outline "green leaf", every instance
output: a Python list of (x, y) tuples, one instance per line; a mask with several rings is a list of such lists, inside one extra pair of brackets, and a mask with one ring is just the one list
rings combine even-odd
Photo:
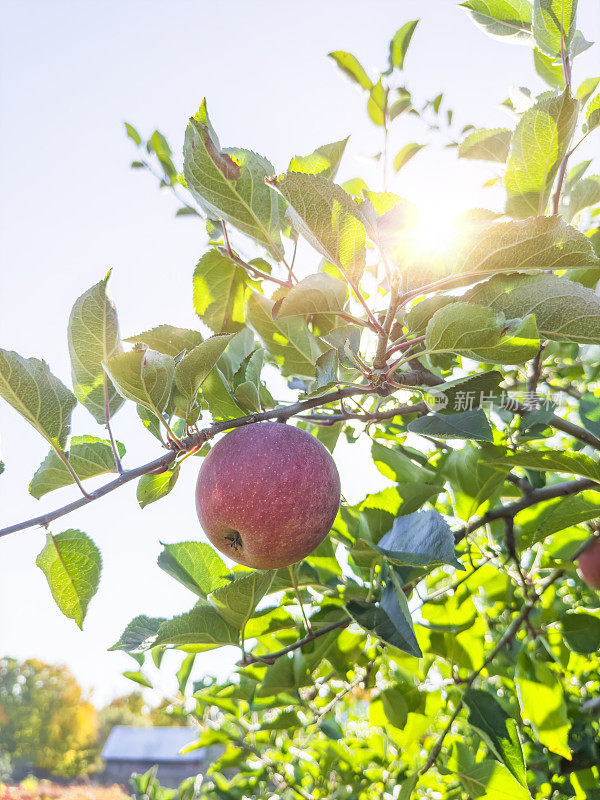
[(596, 616), (583, 612), (577, 613), (567, 613), (562, 619), (562, 628), (566, 644), (574, 652), (583, 655), (591, 655), (596, 653), (600, 648), (600, 619)]
[(578, 412), (584, 427), (595, 435), (600, 437), (600, 399), (591, 393), (583, 396), (580, 400)]
[(498, 760), (503, 763), (521, 785), (527, 787), (524, 757), (517, 726), (515, 720), (508, 716), (495, 697), (487, 691), (469, 688), (463, 696), (463, 702), (469, 711), (468, 724), (475, 729)]
[(582, 522), (600, 517), (600, 491), (587, 490), (570, 497), (560, 498), (545, 508), (538, 520), (538, 525), (531, 537), (527, 537), (528, 544), (532, 545), (555, 533)]
[(131, 653), (135, 653), (142, 652), (151, 648), (156, 637), (161, 624), (167, 621), (163, 618), (150, 618), (144, 615), (141, 615), (134, 618), (126, 627), (118, 641), (108, 649), (112, 651), (117, 650), (121, 650)]
[(596, 89), (600, 81), (600, 77), (589, 78), (584, 79), (576, 91), (576, 97), (582, 104), (586, 103)]
[(433, 316), (427, 326), (426, 333), (426, 350), (433, 351), (473, 352), (477, 348), (492, 347), (500, 341), (505, 325), (505, 318), (503, 314), (492, 310), (488, 307), (471, 303), (457, 302), (440, 308)]
[(245, 287), (245, 272), (230, 259), (213, 248), (202, 256), (196, 266), (193, 278), (193, 301), (195, 311), (205, 324), (216, 334), (227, 331), (236, 331), (242, 329), (244, 322), (244, 300), (249, 291)]
[(222, 560), (210, 545), (194, 541), (162, 545), (163, 549), (158, 557), (158, 566), (200, 597), (206, 598), (208, 594), (228, 584), (227, 576), (229, 572)]
[(209, 118), (204, 99), (198, 112), (192, 117), (186, 131), (184, 146), (184, 174), (187, 185), (193, 196), (211, 218), (225, 220), (266, 247), (274, 257), (281, 259), (280, 222), (280, 203), (265, 184), (265, 179), (274, 174), (274, 168), (268, 160), (250, 151), (239, 148), (222, 150)]
[(462, 565), (456, 558), (454, 547), (454, 538), (448, 525), (440, 513), (431, 509), (396, 518), (390, 531), (383, 536), (377, 545), (369, 545), (376, 551), (393, 563), (421, 567), (430, 567), (446, 564), (462, 570)]
[(201, 646), (206, 649), (228, 645), (238, 645), (239, 629), (230, 623), (207, 601), (200, 600), (192, 610), (188, 612), (162, 623), (158, 631), (158, 635), (151, 646), (172, 645), (180, 647)]
[(549, 217), (535, 217), (524, 220), (483, 224), (480, 229), (472, 232), (457, 247), (452, 263), (451, 274), (480, 272), (507, 272), (540, 269), (548, 270), (600, 266), (600, 260), (596, 256), (591, 242), (584, 234), (569, 225), (559, 216)]
[(546, 55), (537, 48), (534, 48), (533, 54), (534, 62), (534, 66), (538, 74), (546, 83), (552, 87), (563, 90), (565, 86), (564, 70), (561, 61), (555, 61), (554, 57)]
[[(406, 724), (409, 707), (402, 691), (398, 686), (390, 686), (381, 692), (380, 697), (385, 715), (388, 721), (396, 727), (403, 728)], [(370, 710), (374, 707), (372, 704)]]
[(276, 318), (296, 316), (307, 316), (317, 314), (335, 313), (342, 310), (348, 297), (348, 290), (345, 282), (325, 273), (316, 273), (303, 279), (286, 294), (276, 311)]
[(156, 327), (136, 335), (127, 338), (123, 341), (134, 344), (141, 343), (152, 349), (175, 358), (183, 352), (192, 350), (196, 346), (202, 342), (203, 338), (200, 332), (193, 330), (184, 328), (180, 328), (165, 324)]
[(372, 122), (382, 128), (385, 124), (387, 108), (388, 92), (384, 87), (380, 78), (376, 83), (372, 85), (367, 103), (367, 112)]
[(591, 165), (592, 160), (590, 159), (580, 163), (569, 170), (565, 182), (565, 193), (570, 193), (572, 189)]
[(313, 386), (313, 390), (323, 389), (336, 383), (337, 382), (339, 361), (338, 353), (333, 347), (321, 355), (316, 361), (315, 366), (316, 379)]
[(571, 219), (583, 209), (600, 203), (600, 175), (592, 175), (578, 182), (574, 187), (571, 193), (569, 205), (569, 219)]
[(137, 488), (136, 495), (140, 508), (142, 508), (160, 499), (169, 493), (173, 488), (179, 476), (179, 466), (177, 465), (172, 469), (166, 470), (158, 474), (147, 474), (140, 477)]
[(478, 800), (531, 800), (531, 794), (527, 788), (519, 784), (505, 766), (491, 759), (480, 762), (474, 763), (460, 770), (458, 777), (468, 797)]
[(137, 671), (126, 671), (122, 673), (123, 677), (124, 677), (144, 687), (153, 689), (153, 685), (145, 675), (139, 670)]
[(507, 159), (512, 135), (512, 131), (502, 128), (495, 129), (480, 129), (472, 131), (459, 145), (458, 150), (458, 154), (460, 158), (473, 159), (505, 163)]
[(404, 66), (404, 62), (409, 45), (419, 20), (418, 19), (409, 21), (396, 31), (390, 42), (389, 51), (389, 67), (385, 74), (391, 74), (395, 68), (402, 70)]
[(275, 663), (267, 667), (263, 680), (257, 689), (256, 694), (259, 697), (267, 697), (279, 694), (293, 691), (296, 686), (296, 682), (294, 672), (294, 662), (292, 658), (284, 656), (276, 660)]
[(481, 449), (472, 445), (468, 445), (460, 450), (452, 451), (443, 466), (442, 475), (448, 479), (451, 488), (456, 516), (467, 521), (482, 507), (486, 511), (495, 500), (496, 494), (503, 484), (507, 469), (490, 466)]
[(479, 285), (465, 295), (465, 299), (503, 312), (508, 317), (518, 317), (534, 313), (540, 336), (551, 340), (590, 343), (600, 343), (600, 298), (591, 290), (566, 278), (548, 274), (499, 276)]
[(134, 141), (137, 146), (141, 145), (142, 141), (141, 137), (137, 130), (130, 124), (126, 122), (123, 122), (125, 127), (127, 136)]
[(600, 93), (597, 93), (589, 103), (586, 110), (586, 120), (587, 130), (590, 131), (594, 129), (600, 125)]
[(410, 432), (442, 439), (466, 439), (493, 442), (493, 434), (488, 420), (482, 408), (477, 408), (453, 414), (433, 414), (413, 420), (408, 424), (407, 428)]
[(248, 322), (260, 337), (269, 353), (281, 367), (284, 378), (290, 376), (314, 378), (315, 374), (315, 364), (326, 348), (310, 331), (305, 321), (296, 317), (280, 317), (273, 319), (273, 301), (253, 291), (250, 297), (247, 309)]
[(71, 415), (77, 401), (74, 395), (66, 388), (62, 382), (51, 373), (46, 363), (35, 358), (24, 359), (15, 352), (0, 349), (0, 395), (46, 439), (52, 446), (61, 448), (65, 446), (70, 430)]
[(516, 685), (523, 717), (529, 721), (540, 743), (553, 752), (571, 761), (571, 755), (568, 743), (570, 724), (565, 701), (562, 682), (558, 681), (556, 676), (544, 662), (537, 662), (535, 666), (536, 680), (526, 676), (521, 668), (517, 669)]
[(271, 179), (267, 182), (289, 202), (288, 215), (293, 226), (314, 248), (332, 263), (358, 281), (364, 269), (366, 232), (363, 224), (360, 220), (360, 211), (357, 202), (339, 186), (321, 175), (310, 175), (298, 173), (288, 173)]
[(400, 483), (433, 483), (435, 476), (434, 472), (419, 465), (399, 449), (388, 447), (374, 440), (371, 449), (371, 456), (376, 467), (385, 477)]
[(70, 529), (56, 535), (47, 534), (45, 547), (37, 557), (36, 563), (46, 576), (52, 595), (58, 607), (63, 614), (74, 621), (81, 629), (89, 603), (97, 591), (101, 570), (101, 558), (99, 550), (87, 535), (78, 530)]
[[(420, 658), (421, 652), (415, 639), (414, 643), (407, 641), (404, 634), (409, 630), (402, 613), (398, 612), (396, 619), (404, 628), (400, 630), (384, 608), (373, 603), (357, 600), (351, 600), (346, 603), (346, 609), (353, 619), (365, 630), (384, 642)], [(395, 614), (397, 609), (393, 609)]]
[(252, 571), (223, 586), (218, 588), (211, 594), (210, 601), (225, 619), (242, 631), (254, 612), (259, 602), (269, 590), (274, 578), (274, 571)]
[(234, 334), (228, 333), (216, 335), (202, 342), (184, 356), (175, 366), (174, 378), (177, 389), (190, 403), (194, 400), (199, 389), (203, 382), (214, 367), (226, 348)]
[(173, 357), (148, 348), (144, 345), (123, 354), (113, 357), (104, 363), (104, 367), (119, 392), (123, 397), (141, 405), (160, 418), (170, 397), (175, 369), (175, 362)]
[(233, 419), (244, 416), (246, 412), (235, 400), (231, 392), (227, 382), (222, 372), (216, 366), (209, 374), (202, 384), (201, 395), (203, 400), (207, 403), (211, 415), (214, 421)]
[(569, 53), (571, 43), (576, 30), (575, 23), (577, 7), (577, 0), (534, 0), (533, 21), (533, 33), (537, 46), (547, 55), (556, 58), (560, 57), (563, 46), (565, 53)]
[(417, 641), (407, 599), (404, 593), (402, 584), (395, 570), (390, 570), (390, 577), (383, 590), (380, 603), (380, 607), (387, 615), (392, 622), (397, 631), (402, 637), (405, 643), (401, 649), (416, 657), (422, 657), (422, 653)]
[(294, 156), (291, 160), (288, 169), (289, 172), (297, 172), (309, 174), (319, 174), (326, 178), (333, 180), (336, 175), (349, 138), (342, 140), (321, 146), (307, 156)]
[[(110, 442), (90, 436), (76, 436), (71, 438), (68, 456), (69, 462), (81, 480), (107, 473), (118, 471)], [(37, 500), (47, 493), (74, 483), (73, 477), (55, 451), (51, 450), (35, 473), (29, 486), (29, 491)], [(125, 452), (125, 447), (120, 443), (116, 443), (121, 458)]]
[(419, 775), (417, 774), (403, 780), (400, 786), (400, 791), (397, 797), (397, 800), (409, 800), (413, 797), (413, 793), (419, 781)]
[(179, 692), (184, 695), (194, 663), (196, 656), (197, 655), (192, 653), (184, 658), (180, 667), (176, 674), (177, 681)]
[(110, 271), (103, 280), (93, 286), (77, 299), (71, 311), (68, 324), (68, 342), (72, 371), (72, 379), (76, 397), (92, 415), (99, 424), (105, 424), (105, 381), (108, 381), (106, 389), (110, 416), (114, 415), (123, 404), (123, 399), (104, 374), (102, 363), (124, 352), (121, 343), (115, 306), (107, 292), (107, 285), (110, 275)]
[(394, 157), (393, 164), (394, 171), (397, 172), (411, 160), (420, 150), (427, 145), (424, 145), (412, 142), (404, 146)]
[(440, 414), (455, 414), (462, 411), (467, 411), (479, 407), (493, 398), (500, 383), (503, 379), (503, 374), (496, 370), (489, 370), (465, 377), (450, 381), (430, 389), (427, 394), (426, 401), (431, 409)]
[(506, 214), (520, 219), (532, 216), (539, 216), (545, 213), (554, 179), (562, 160), (566, 153), (577, 123), (578, 103), (565, 92), (558, 96), (544, 96), (522, 115), (512, 139), (504, 181), (507, 193)]
[(506, 321), (504, 313), (495, 311), (486, 306), (471, 303), (457, 302), (443, 307), (436, 312), (428, 324), (426, 337), (428, 351), (454, 352), (476, 360), (500, 364), (513, 364), (524, 363), (535, 356), (539, 348), (539, 337), (533, 316)]
[(253, 412), (259, 412), (263, 407), (275, 407), (275, 402), (261, 379), (261, 374), (264, 362), (265, 351), (261, 348), (257, 348), (244, 360), (234, 375), (234, 395), (236, 400)]
[(509, 467), (518, 466), (534, 470), (563, 473), (585, 477), (600, 483), (600, 464), (590, 457), (581, 452), (561, 451), (547, 449), (543, 450), (519, 451), (513, 453), (506, 453), (502, 454), (493, 450), (487, 453), (487, 461), (491, 464), (501, 464)]
[(425, 334), (427, 325), (432, 317), (438, 309), (444, 306), (457, 301), (457, 298), (443, 295), (435, 295), (418, 301), (411, 307), (405, 318), (406, 324), (411, 333), (418, 337)]
[(494, 38), (521, 44), (529, 44), (531, 40), (532, 10), (531, 4), (526, 0), (467, 0), (460, 4), (478, 26), (486, 33)]
[(364, 89), (371, 90), (372, 83), (365, 70), (355, 56), (348, 52), (342, 51), (335, 51), (328, 54), (347, 77)]

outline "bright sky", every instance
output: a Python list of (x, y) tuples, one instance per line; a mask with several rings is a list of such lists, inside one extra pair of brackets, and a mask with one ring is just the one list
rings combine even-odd
[[(476, 29), (453, 0), (372, 0), (319, 0), (211, 3), (195, 0), (105, 0), (99, 3), (58, 0), (0, 0), (3, 27), (0, 33), (0, 171), (4, 186), (1, 210), (2, 303), (0, 321), (0, 347), (47, 359), (54, 373), (70, 384), (65, 325), (74, 299), (113, 267), (112, 292), (117, 304), (123, 335), (128, 336), (162, 323), (193, 327), (196, 323), (191, 303), (191, 272), (205, 245), (203, 226), (192, 218), (174, 219), (175, 203), (145, 174), (127, 168), (135, 149), (123, 133), (122, 120), (129, 120), (148, 136), (158, 126), (178, 155), (187, 121), (205, 95), (221, 144), (245, 146), (269, 157), (278, 170), (284, 170), (291, 156), (352, 134), (341, 181), (371, 169), (364, 158), (380, 149), (380, 132), (367, 120), (362, 97), (324, 55), (334, 49), (350, 50), (373, 72), (385, 67), (388, 39), (406, 20), (421, 17), (406, 63), (406, 81), (419, 100), (431, 99), (442, 89), (457, 118), (457, 131), (468, 121), (484, 128), (511, 124), (500, 104), (512, 84), (527, 85), (537, 92), (545, 88), (533, 70), (529, 49), (495, 42)], [(106, 652), (134, 615), (169, 616), (190, 609), (195, 598), (155, 566), (160, 543), (202, 538), (192, 499), (197, 463), (190, 463), (170, 497), (141, 511), (136, 504), (134, 484), (53, 525), (53, 532), (80, 527), (100, 545), (104, 560), (103, 577), (82, 631), (58, 613), (35, 558), (45, 542), (41, 528), (0, 539), (0, 654), (67, 663), (98, 704), (135, 687), (119, 674), (134, 663), (124, 654)], [(423, 149), (392, 183), (392, 189), (412, 200), (433, 205), (437, 214), (497, 202), (496, 196), (478, 188), (495, 170), (475, 162), (457, 164), (454, 151)], [(67, 502), (75, 493), (64, 489), (37, 501), (27, 494), (27, 483), (48, 450), (42, 439), (6, 405), (0, 402), (0, 438), (7, 471), (0, 478), (0, 527)], [(360, 457), (360, 448), (336, 450), (345, 495), (353, 500), (386, 484)], [(115, 417), (115, 435), (129, 444), (126, 465), (142, 463), (156, 454), (156, 441), (141, 428), (131, 407)], [(197, 657), (196, 674), (228, 671), (239, 651), (221, 651)], [(600, 40), (597, 0), (580, 0), (579, 24), (588, 39)], [(598, 48), (577, 60), (574, 82), (599, 72)], [(392, 152), (418, 137), (418, 130), (402, 122), (392, 136)], [(104, 434), (83, 409), (73, 417), (75, 433)]]

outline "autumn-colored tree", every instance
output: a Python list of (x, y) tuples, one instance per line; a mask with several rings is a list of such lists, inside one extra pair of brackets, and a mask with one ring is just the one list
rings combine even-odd
[(0, 658), (0, 752), (8, 754), (16, 767), (20, 766), (47, 771), (55, 775), (74, 776), (86, 774), (93, 764), (97, 731), (96, 710), (85, 696), (75, 678), (65, 667), (49, 665), (33, 659), (20, 662), (12, 658)]

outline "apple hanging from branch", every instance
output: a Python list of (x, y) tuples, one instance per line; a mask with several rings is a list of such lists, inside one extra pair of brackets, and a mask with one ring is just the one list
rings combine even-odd
[(581, 553), (578, 558), (578, 563), (580, 572), (583, 579), (590, 588), (600, 590), (600, 539), (597, 539)]
[(262, 422), (235, 429), (217, 443), (204, 460), (198, 476), (196, 491), (196, 503), (199, 520), (210, 542), (219, 550), (239, 563), (255, 569), (265, 570), (285, 567), (297, 562), (312, 552), (324, 539), (334, 522), (340, 502), (340, 479), (335, 463), (327, 449), (314, 437), (299, 428), (276, 422)]

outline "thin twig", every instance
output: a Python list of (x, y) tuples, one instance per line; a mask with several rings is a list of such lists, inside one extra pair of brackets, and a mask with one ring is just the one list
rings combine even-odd
[(513, 518), (516, 514), (525, 509), (544, 501), (574, 494), (587, 489), (599, 488), (598, 482), (584, 477), (574, 480), (535, 489), (523, 498), (510, 504), (492, 509), (482, 516), (460, 529), (454, 532), (455, 543), (459, 542), (472, 532), (495, 520)]
[(387, 361), (387, 356), (386, 352), (389, 340), (390, 333), (396, 312), (400, 304), (401, 296), (395, 284), (392, 283), (389, 304), (383, 324), (383, 329), (379, 335), (376, 353), (373, 363), (374, 369), (380, 370), (385, 368)]
[(54, 446), (55, 451), (58, 456), (70, 474), (83, 495), (83, 500), (89, 501), (90, 495), (83, 486), (79, 477), (70, 463), (66, 455), (60, 447)]
[(114, 438), (110, 422), (110, 408), (108, 390), (108, 378), (105, 372), (103, 380), (104, 386), (104, 405), (106, 426), (109, 437), (117, 471), (118, 473), (122, 473), (123, 469), (115, 439)]
[(251, 655), (246, 658), (244, 665), (256, 663), (265, 663), (272, 664), (279, 658), (298, 649), (317, 638), (321, 637), (334, 630), (345, 628), (353, 621), (349, 616), (342, 619), (308, 635), (298, 640), (292, 644), (280, 650), (261, 656), (257, 656)]

